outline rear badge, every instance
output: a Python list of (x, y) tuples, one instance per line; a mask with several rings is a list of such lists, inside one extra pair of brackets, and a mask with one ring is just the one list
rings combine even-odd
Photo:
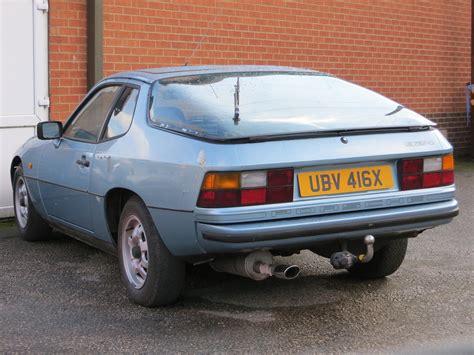
[(343, 144), (347, 144), (348, 142), (348, 138), (344, 137), (340, 137), (342, 138), (340, 139)]

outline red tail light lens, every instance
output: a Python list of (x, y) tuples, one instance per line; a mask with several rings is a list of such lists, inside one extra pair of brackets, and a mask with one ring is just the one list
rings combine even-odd
[(450, 171), (444, 171), (442, 174), (442, 185), (452, 185), (454, 182), (454, 171), (452, 170)]
[(404, 174), (415, 174), (422, 173), (423, 171), (423, 159), (413, 159), (411, 160), (403, 160), (402, 163), (402, 169)]
[(423, 188), (427, 188), (440, 186), (441, 184), (442, 178), (441, 180), (442, 173), (440, 172), (435, 172), (433, 173), (429, 173), (423, 174)]
[(279, 203), (288, 202), (293, 200), (293, 185), (289, 186), (275, 187), (267, 188), (267, 202), (265, 203)]
[(406, 190), (417, 189), (422, 188), (422, 176), (421, 174), (419, 175), (406, 175), (402, 177), (402, 184), (401, 188), (402, 190)]
[(204, 179), (201, 189), (197, 204), (198, 207), (210, 208), (231, 207), (257, 205), (289, 202), (293, 201), (293, 182), (294, 176), (293, 169), (277, 169), (276, 170), (234, 173), (207, 173)]
[(267, 186), (278, 186), (293, 185), (293, 170), (287, 169), (279, 169), (281, 170), (277, 170), (269, 171), (267, 173)]
[(451, 185), (454, 183), (454, 162), (452, 154), (443, 156), (401, 160), (400, 168), (401, 178), (400, 176), (401, 185), (400, 183), (401, 190), (408, 190), (424, 188), (430, 188), (442, 186)]
[(199, 200), (202, 207), (231, 207), (236, 205), (240, 200), (240, 191), (234, 190), (223, 190), (219, 191), (201, 191), (200, 193)]
[(267, 192), (265, 188), (260, 188), (258, 189), (252, 189), (242, 190), (241, 193), (241, 205), (248, 205), (265, 204), (266, 202), (266, 196)]

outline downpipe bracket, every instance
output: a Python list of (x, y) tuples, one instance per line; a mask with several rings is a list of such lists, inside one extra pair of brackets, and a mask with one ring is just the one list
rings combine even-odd
[(367, 248), (366, 253), (357, 256), (351, 253), (344, 248), (344, 250), (332, 254), (330, 260), (331, 265), (336, 269), (349, 269), (357, 263), (366, 263), (371, 261), (373, 257), (374, 253), (373, 246), (375, 242), (375, 239), (373, 235), (366, 235), (363, 241)]

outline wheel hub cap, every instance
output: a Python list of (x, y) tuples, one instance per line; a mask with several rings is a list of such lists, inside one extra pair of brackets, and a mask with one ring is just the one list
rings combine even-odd
[(141, 250), (139, 246), (134, 246), (132, 249), (132, 254), (133, 258), (138, 259), (141, 257)]

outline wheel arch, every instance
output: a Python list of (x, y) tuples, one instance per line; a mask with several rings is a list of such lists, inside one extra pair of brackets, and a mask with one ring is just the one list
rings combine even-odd
[(20, 157), (19, 156), (15, 156), (12, 161), (10, 168), (10, 176), (12, 184), (13, 182), (13, 181), (15, 173), (16, 168), (21, 165), (22, 162)]
[(109, 190), (106, 194), (104, 198), (104, 203), (106, 220), (107, 226), (111, 235), (115, 242), (117, 241), (119, 223), (121, 214), (126, 203), (131, 197), (135, 196), (143, 200), (137, 193), (129, 189), (121, 187), (117, 187)]

